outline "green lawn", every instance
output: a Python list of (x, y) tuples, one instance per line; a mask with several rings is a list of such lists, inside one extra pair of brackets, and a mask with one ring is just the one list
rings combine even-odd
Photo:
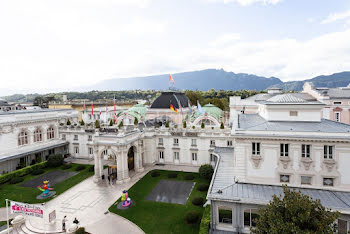
[[(194, 210), (199, 211), (201, 218), (204, 208), (201, 206), (194, 206), (191, 202), (192, 198), (197, 196), (206, 197), (206, 192), (197, 191), (197, 186), (202, 183), (210, 183), (203, 179), (199, 178), (198, 173), (192, 173), (178, 172), (178, 177), (174, 179), (169, 179), (166, 175), (170, 172), (160, 170), (161, 175), (158, 177), (151, 177), (151, 171), (146, 175), (131, 188), (128, 192), (131, 199), (135, 201), (136, 205), (126, 210), (118, 210), (115, 204), (110, 207), (109, 211), (115, 213), (128, 219), (140, 227), (145, 232), (148, 234), (162, 233), (198, 233), (199, 229), (199, 224), (189, 225), (185, 223), (184, 216), (187, 211)], [(151, 201), (146, 201), (145, 198), (157, 184), (161, 179), (174, 180), (184, 180), (184, 174), (191, 174), (195, 175), (194, 181), (196, 182), (195, 186), (185, 206), (183, 205), (166, 203)]]
[[(5, 199), (8, 199), (21, 202), (30, 203), (37, 203), (46, 202), (54, 198), (51, 197), (44, 200), (37, 200), (36, 197), (38, 195), (42, 192), (36, 188), (24, 187), (20, 186), (22, 182), (18, 184), (11, 184), (7, 183), (0, 185), (0, 207), (5, 207), (6, 205)], [(56, 195), (60, 194), (94, 174), (95, 173), (88, 170), (91, 165), (86, 165), (85, 169), (81, 171), (76, 175), (54, 186), (54, 191), (56, 191)], [(29, 174), (29, 175), (24, 176), (24, 182), (40, 176), (42, 175), (33, 175)], [(45, 173), (56, 170), (62, 170), (60, 167), (58, 168), (45, 168)], [(72, 164), (72, 168), (63, 171), (75, 171), (75, 168), (80, 164)]]
[(0, 227), (1, 227), (5, 225), (7, 225), (7, 221), (0, 221)]

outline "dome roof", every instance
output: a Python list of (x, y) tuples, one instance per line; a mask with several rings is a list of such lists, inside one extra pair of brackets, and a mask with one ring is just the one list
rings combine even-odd
[(127, 110), (119, 114), (119, 116), (123, 114), (128, 114), (139, 119), (141, 118), (145, 118), (145, 117), (147, 110), (146, 106), (145, 106), (142, 104), (137, 104)]
[(159, 97), (155, 99), (150, 108), (161, 109), (169, 109), (171, 104), (176, 108), (179, 109), (181, 103), (182, 108), (184, 108), (188, 107), (189, 100), (184, 93), (170, 90), (170, 91), (163, 91)]
[(216, 106), (212, 104), (207, 104), (202, 107), (202, 108), (205, 112), (205, 114), (203, 114), (198, 111), (194, 112), (192, 116), (191, 115), (191, 120), (192, 122), (197, 118), (202, 115), (207, 115), (212, 117), (219, 121), (220, 121), (220, 118), (223, 117), (223, 111), (219, 108)]

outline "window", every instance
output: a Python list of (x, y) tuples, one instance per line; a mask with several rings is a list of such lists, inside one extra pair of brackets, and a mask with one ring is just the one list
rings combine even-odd
[(335, 105), (341, 105), (343, 103), (339, 101), (336, 101), (332, 103)]
[(49, 155), (55, 154), (55, 149), (49, 149), (48, 151)]
[(103, 151), (103, 154), (104, 156), (108, 155), (108, 150), (107, 149)]
[(289, 155), (289, 144), (280, 144), (280, 156), (283, 156), (288, 157)]
[(197, 153), (192, 153), (192, 161), (197, 161)]
[(215, 162), (216, 163), (217, 158), (214, 154), (210, 154), (210, 162)]
[(91, 114), (87, 115), (89, 116), (89, 120), (93, 119), (92, 118), (92, 115)]
[(174, 138), (174, 145), (178, 145), (179, 143), (179, 139), (178, 138)]
[(233, 224), (232, 223), (232, 210), (227, 208), (219, 208), (219, 223)]
[(55, 137), (54, 134), (55, 136), (54, 132), (54, 128), (53, 127), (49, 127), (47, 130), (47, 139), (52, 139)]
[(210, 140), (210, 147), (214, 147), (215, 145), (215, 140)]
[(23, 131), (20, 133), (19, 132), (18, 139), (18, 143), (19, 147), (20, 145), (24, 145), (28, 144), (28, 136), (27, 132)]
[(192, 139), (191, 142), (192, 147), (193, 146), (197, 146), (197, 142), (196, 139)]
[(333, 147), (335, 146), (324, 145), (324, 159), (333, 159)]
[(298, 116), (298, 111), (290, 111), (289, 114), (291, 116)]
[(163, 145), (163, 138), (159, 138), (158, 141), (158, 145)]
[(312, 177), (310, 176), (301, 176), (301, 184), (307, 185), (311, 185)]
[(74, 140), (78, 140), (78, 135), (74, 135)]
[(42, 140), (42, 133), (40, 129), (36, 129), (34, 132), (34, 142), (41, 142)]
[(258, 211), (258, 209), (248, 209), (244, 210), (244, 226), (249, 227), (255, 227), (256, 225), (256, 220), (259, 216)]
[(179, 152), (174, 152), (174, 158), (175, 160), (179, 160)]
[(232, 146), (232, 140), (228, 140), (227, 143), (228, 148), (229, 147)]
[(341, 116), (340, 112), (335, 112), (335, 119), (334, 117), (335, 121), (340, 122), (340, 114)]
[(92, 135), (88, 135), (88, 141), (92, 141)]
[(75, 146), (74, 149), (75, 154), (79, 154), (79, 147), (77, 146)]
[(159, 159), (164, 159), (164, 152), (163, 151), (159, 151)]
[(280, 182), (283, 183), (289, 183), (290, 181), (290, 176), (288, 175), (280, 175)]
[(260, 155), (260, 143), (253, 142), (252, 145), (252, 155)]
[(89, 152), (89, 155), (93, 155), (93, 148), (91, 147), (88, 148)]
[(143, 146), (143, 140), (140, 140), (140, 146)]
[(326, 186), (333, 186), (334, 184), (334, 179), (332, 178), (323, 178), (323, 185)]
[(62, 134), (62, 140), (66, 140), (66, 134)]
[(302, 144), (301, 152), (301, 156), (304, 158), (310, 158), (311, 152), (311, 145), (308, 145)]
[(348, 221), (340, 219), (338, 219), (338, 233), (341, 234), (347, 234), (349, 230), (348, 229)]

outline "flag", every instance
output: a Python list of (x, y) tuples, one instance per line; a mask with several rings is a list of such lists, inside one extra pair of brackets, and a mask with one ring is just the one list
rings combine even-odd
[(181, 114), (183, 113), (182, 107), (180, 103), (179, 102), (179, 106)]
[(107, 123), (108, 119), (108, 105), (106, 103), (106, 109), (105, 120)]
[(170, 106), (170, 110), (176, 113), (178, 113), (178, 109), (177, 111), (176, 107), (174, 107), (171, 103)]
[(197, 104), (198, 110), (201, 114), (205, 114), (205, 110), (203, 109), (202, 108), (199, 102), (197, 100)]
[(174, 86), (174, 82), (175, 83), (173, 78), (172, 77), (170, 73), (169, 76), (169, 82), (171, 82)]
[(85, 100), (84, 99), (83, 106), (83, 112), (85, 115), (86, 108), (85, 104)]
[(116, 107), (115, 96), (113, 100), (114, 110), (114, 118), (115, 124), (117, 121), (117, 116), (116, 111)]
[(92, 115), (94, 115), (93, 110), (93, 100), (91, 103), (91, 109)]
[(99, 104), (99, 114), (101, 117), (102, 113), (101, 108), (101, 104)]
[(190, 101), (188, 101), (188, 105), (190, 112), (191, 115), (192, 113), (192, 111)]

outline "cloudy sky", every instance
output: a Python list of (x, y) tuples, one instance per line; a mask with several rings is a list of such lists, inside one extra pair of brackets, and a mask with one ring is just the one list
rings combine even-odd
[(15, 93), (41, 92), (70, 90), (90, 85), (106, 79), (168, 73), (172, 73), (210, 68), (222, 68), (228, 71), (248, 73), (270, 77), (275, 76), (285, 81), (305, 79), (318, 75), (350, 70), (350, 0), (344, 0), (156, 0), (0, 0), (0, 96)]

